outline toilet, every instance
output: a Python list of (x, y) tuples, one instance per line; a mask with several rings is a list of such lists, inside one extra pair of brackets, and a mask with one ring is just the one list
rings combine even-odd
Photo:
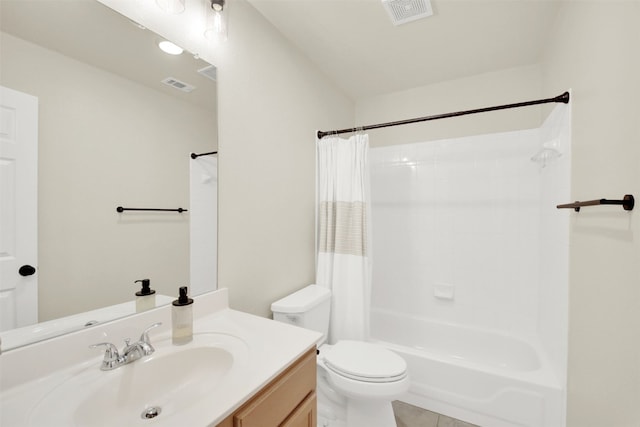
[(317, 359), (318, 373), (317, 393), (318, 397), (318, 427), (397, 427), (391, 403), (395, 399), (408, 390), (410, 384), (405, 360), (388, 349), (376, 344), (351, 340), (339, 340), (331, 345), (326, 343), (329, 330), (331, 291), (323, 286), (309, 285), (304, 288), (273, 303), (271, 307), (274, 320), (320, 332), (324, 334), (317, 344), (319, 351)]

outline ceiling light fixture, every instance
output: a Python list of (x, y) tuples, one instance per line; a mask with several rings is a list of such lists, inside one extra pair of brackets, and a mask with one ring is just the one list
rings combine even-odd
[(165, 40), (158, 43), (159, 48), (164, 52), (171, 55), (179, 55), (183, 53), (183, 49), (180, 47), (171, 42)]
[(167, 13), (174, 14), (179, 14), (185, 11), (185, 0), (156, 0), (156, 3), (160, 9)]
[(207, 6), (205, 11), (206, 15), (206, 25), (204, 34), (205, 38), (215, 41), (223, 41), (227, 39), (227, 19), (228, 7), (226, 7), (226, 0), (205, 0)]

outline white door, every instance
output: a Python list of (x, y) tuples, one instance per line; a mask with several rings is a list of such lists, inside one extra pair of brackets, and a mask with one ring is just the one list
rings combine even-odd
[(37, 275), (34, 271), (37, 267), (37, 160), (38, 126), (38, 99), (33, 96), (0, 86), (0, 331), (37, 323)]

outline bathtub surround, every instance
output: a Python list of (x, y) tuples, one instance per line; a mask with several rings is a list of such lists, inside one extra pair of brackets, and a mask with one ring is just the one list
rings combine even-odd
[(345, 339), (363, 341), (367, 338), (371, 287), (371, 276), (369, 227), (370, 209), (368, 152), (368, 134), (357, 134), (347, 139), (332, 136), (317, 140), (318, 247), (316, 283), (331, 290), (332, 304), (329, 337), (330, 344)]
[[(555, 427), (564, 425), (563, 403), (566, 378), (568, 259), (568, 214), (557, 210), (555, 205), (569, 198), (570, 144), (570, 105), (558, 105), (541, 128), (372, 149), (372, 215), (374, 252), (371, 338), (387, 343), (408, 361), (412, 383), (408, 402), (482, 425), (501, 426), (517, 425)], [(530, 158), (542, 148), (553, 146), (562, 155), (542, 168)]]

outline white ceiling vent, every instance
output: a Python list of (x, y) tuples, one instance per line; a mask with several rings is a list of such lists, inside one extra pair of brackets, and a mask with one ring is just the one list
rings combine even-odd
[(381, 0), (384, 6), (389, 14), (394, 25), (398, 25), (410, 22), (422, 18), (430, 17), (433, 13), (432, 7), (429, 0)]
[(199, 73), (210, 79), (214, 81), (216, 81), (217, 77), (217, 70), (215, 66), (211, 65), (208, 66), (197, 70), (198, 72)]
[(195, 86), (191, 85), (179, 80), (172, 77), (169, 77), (163, 80), (162, 79), (162, 83), (171, 86), (184, 92), (188, 93), (194, 90)]

